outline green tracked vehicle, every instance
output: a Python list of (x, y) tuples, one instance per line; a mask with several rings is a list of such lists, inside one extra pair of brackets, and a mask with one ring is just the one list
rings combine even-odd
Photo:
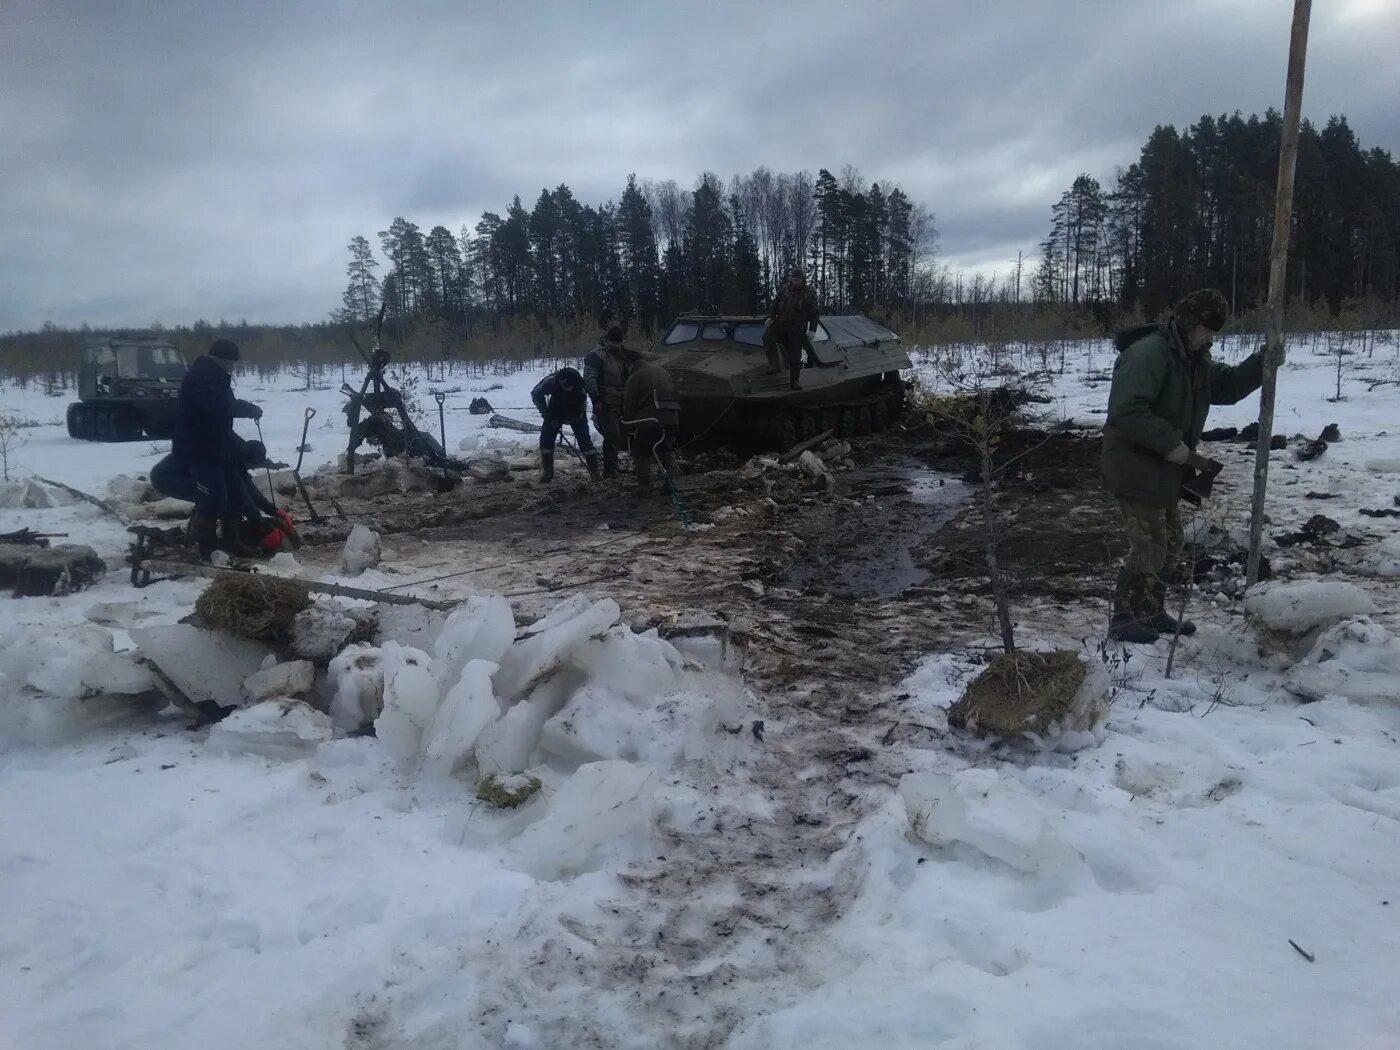
[(785, 362), (775, 372), (764, 344), (765, 319), (757, 316), (707, 316), (686, 314), (675, 319), (653, 346), (650, 352), (672, 377), (681, 406), (681, 436), (763, 448), (786, 448), (829, 429), (846, 438), (881, 431), (903, 415), (904, 385), (899, 372), (912, 366), (898, 335), (864, 315), (823, 315), (808, 339), (812, 352), (801, 371), (800, 390), (791, 390)]
[(70, 437), (83, 440), (114, 441), (172, 437), (175, 427), (178, 391), (187, 368), (185, 360), (171, 343), (154, 337), (85, 337), (80, 353), (78, 373), (79, 402), (67, 406), (67, 427)]

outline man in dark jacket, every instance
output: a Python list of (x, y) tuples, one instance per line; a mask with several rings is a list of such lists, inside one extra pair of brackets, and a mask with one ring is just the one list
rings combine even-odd
[(623, 417), (631, 430), (632, 457), (639, 495), (650, 494), (652, 461), (659, 461), (663, 472), (663, 491), (669, 491), (675, 468), (673, 449), (674, 436), (679, 427), (679, 404), (671, 377), (658, 363), (644, 362), (634, 369), (627, 380), (623, 397)]
[(540, 440), (540, 449), (542, 469), (541, 480), (546, 483), (552, 480), (555, 442), (564, 424), (572, 428), (578, 448), (584, 455), (588, 471), (595, 480), (599, 478), (598, 454), (593, 445), (586, 416), (587, 403), (583, 378), (577, 370), (571, 367), (565, 367), (542, 379), (531, 391), (532, 401), (543, 418)]
[(622, 440), (622, 396), (632, 361), (637, 355), (624, 347), (622, 329), (614, 324), (607, 331), (602, 345), (593, 350), (586, 356), (584, 364), (584, 383), (587, 394), (592, 404), (594, 425), (602, 436), (603, 478), (617, 477), (619, 456)]
[[(257, 440), (246, 441), (234, 433), (231, 437), (231, 454), (225, 473), (224, 498), (229, 509), (226, 517), (236, 519), (243, 550), (237, 556), (250, 557), (260, 553), (275, 553), (284, 546), (300, 546), (300, 539), (288, 513), (274, 504), (264, 493), (250, 473), (269, 465), (264, 444)], [(172, 452), (155, 464), (150, 473), (150, 483), (161, 495), (196, 503), (200, 497), (196, 476)]]
[(249, 551), (240, 540), (241, 507), (233, 505), (227, 480), (233, 454), (234, 418), (260, 419), (261, 408), (233, 397), (231, 373), (239, 359), (239, 349), (231, 340), (221, 339), (212, 343), (208, 354), (196, 360), (185, 375), (178, 394), (178, 413), (171, 454), (176, 464), (195, 480), (195, 510), (190, 529), (203, 559), (211, 556), (221, 527), (224, 544), (229, 552), (246, 557)]
[[(1226, 320), (1228, 306), (1219, 291), (1204, 289), (1186, 295), (1163, 322), (1119, 333), (1115, 342), (1120, 352), (1115, 366), (1103, 436), (1102, 469), (1104, 480), (1119, 502), (1131, 548), (1118, 574), (1109, 636), (1119, 641), (1151, 643), (1164, 633), (1174, 633), (1178, 623), (1165, 612), (1165, 584), (1183, 579), (1184, 534), (1177, 506), (1183, 484), (1211, 463), (1194, 453), (1211, 404), (1235, 404), (1261, 386), (1264, 363), (1263, 348), (1235, 367), (1211, 360), (1209, 349)], [(1191, 634), (1195, 626), (1185, 621), (1181, 632)]]
[(769, 351), (770, 373), (778, 371), (776, 358), (771, 349), (775, 346), (781, 349), (789, 369), (790, 389), (800, 389), (799, 377), (803, 363), (804, 350), (808, 350), (807, 333), (816, 331), (819, 315), (819, 309), (815, 293), (806, 283), (804, 272), (795, 268), (775, 299), (769, 314), (770, 323), (764, 334), (765, 349)]

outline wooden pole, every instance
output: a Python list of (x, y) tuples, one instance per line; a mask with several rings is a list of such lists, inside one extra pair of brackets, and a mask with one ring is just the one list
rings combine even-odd
[[(441, 601), (322, 582), (259, 574), (257, 578), (276, 579), (300, 587), (310, 593), (354, 598), (382, 604), (403, 605), (419, 605), (433, 610), (450, 611), (461, 603), (450, 601)], [(201, 564), (195, 564), (144, 557), (136, 566), (137, 570), (161, 572), (171, 575), (191, 575), (211, 579), (224, 577), (249, 579), (250, 573)]]
[[(1287, 259), (1311, 0), (1295, 0), (1289, 56), (1270, 268), (1267, 344), (1270, 350), (1283, 345), (1283, 324)], [(1275, 404), (1276, 370), (1266, 352), (1260, 399), (1259, 429), (1256, 449), (1254, 483), (1247, 569), (1247, 585), (1258, 581), (1265, 500)]]

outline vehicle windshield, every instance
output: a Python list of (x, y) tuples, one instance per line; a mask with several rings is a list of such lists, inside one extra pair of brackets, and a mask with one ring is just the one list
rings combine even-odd
[(669, 331), (664, 341), (666, 346), (673, 345), (690, 341), (696, 338), (700, 329), (700, 324), (692, 322), (676, 322)]
[(181, 379), (186, 371), (185, 361), (172, 346), (136, 346), (129, 345), (117, 347), (118, 372), (123, 378)]
[(762, 322), (740, 323), (733, 327), (733, 339), (738, 342), (754, 346), (762, 346), (765, 326)]

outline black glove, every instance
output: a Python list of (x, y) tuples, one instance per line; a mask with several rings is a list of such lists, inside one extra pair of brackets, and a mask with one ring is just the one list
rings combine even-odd
[(239, 400), (235, 402), (235, 415), (240, 418), (247, 418), (255, 420), (260, 420), (263, 414), (262, 410), (258, 406), (246, 401)]
[(1203, 456), (1191, 451), (1185, 464), (1199, 474), (1213, 478), (1223, 470), (1223, 463)]
[(816, 321), (810, 321), (808, 325), (807, 329), (809, 333), (816, 333), (818, 325)]

